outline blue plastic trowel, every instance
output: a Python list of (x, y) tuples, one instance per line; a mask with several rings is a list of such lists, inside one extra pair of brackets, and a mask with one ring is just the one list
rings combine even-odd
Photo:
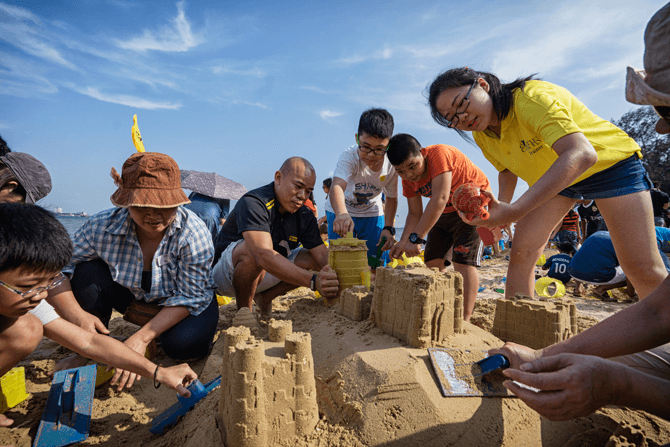
[[(503, 378), (499, 376), (487, 376), (492, 372), (510, 367), (509, 359), (500, 354), (491, 355), (472, 363), (457, 363), (454, 357), (459, 358), (462, 351), (454, 349), (438, 348), (428, 348), (429, 356), (439, 384), (441, 392), (444, 397), (457, 396), (509, 396), (508, 392), (502, 385)], [(487, 351), (482, 351), (483, 356)], [(469, 354), (471, 351), (463, 351)]]
[(208, 395), (207, 394), (221, 384), (221, 375), (215, 379), (209, 382), (204, 385), (197, 379), (190, 384), (187, 388), (191, 393), (191, 397), (187, 398), (177, 395), (178, 402), (174, 404), (165, 411), (152, 420), (150, 431), (153, 434), (163, 434), (166, 428), (177, 423), (178, 418), (184, 415), (193, 409), (196, 403)]
[(90, 365), (82, 367), (55, 372), (51, 388), (33, 446), (34, 447), (60, 447), (85, 440), (89, 434), (92, 407), (97, 371), (97, 365)]

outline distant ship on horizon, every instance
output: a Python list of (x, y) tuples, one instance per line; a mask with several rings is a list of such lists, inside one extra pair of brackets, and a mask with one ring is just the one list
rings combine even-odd
[(88, 213), (84, 211), (82, 211), (78, 213), (64, 213), (61, 207), (56, 207), (54, 212), (55, 216), (60, 217), (89, 217)]

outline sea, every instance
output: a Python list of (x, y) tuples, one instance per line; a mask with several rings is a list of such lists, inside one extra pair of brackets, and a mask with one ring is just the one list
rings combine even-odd
[(72, 238), (77, 230), (87, 221), (89, 217), (75, 216), (57, 216), (58, 221), (60, 221), (66, 229), (71, 238)]

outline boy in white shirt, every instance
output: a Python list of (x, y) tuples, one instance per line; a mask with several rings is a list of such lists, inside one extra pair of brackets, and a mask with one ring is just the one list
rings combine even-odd
[[(334, 173), (332, 186), (330, 190), (330, 201), (326, 203), (326, 212), (328, 219), (328, 236), (330, 240), (345, 236), (351, 230), (356, 238), (367, 240), (368, 257), (376, 255), (376, 247), (385, 235), (387, 239), (382, 250), (388, 250), (393, 246), (395, 233), (394, 220), (397, 207), (397, 173), (386, 157), (389, 141), (393, 133), (393, 118), (386, 109), (370, 108), (360, 116), (358, 132), (355, 136), (357, 144), (352, 146), (341, 154)], [(386, 197), (386, 210), (382, 205), (382, 192)]]

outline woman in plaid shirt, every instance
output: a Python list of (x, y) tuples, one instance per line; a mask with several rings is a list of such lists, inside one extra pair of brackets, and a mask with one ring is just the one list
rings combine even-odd
[[(207, 355), (215, 333), (218, 320), (218, 307), (215, 299), (211, 268), (214, 250), (211, 235), (204, 223), (195, 214), (181, 206), (190, 202), (181, 188), (179, 167), (171, 157), (163, 154), (146, 152), (132, 155), (124, 164), (121, 177), (112, 167), (112, 176), (119, 188), (110, 199), (116, 207), (94, 215), (75, 233), (73, 258), (63, 271), (70, 279), (51, 291), (48, 300), (62, 317), (88, 330), (108, 334), (107, 326), (113, 309), (121, 312), (128, 321), (138, 322), (142, 327), (124, 342), (128, 347), (142, 354), (158, 340), (167, 356), (179, 360), (195, 359)], [(117, 371), (128, 388), (134, 382), (135, 374)]]

